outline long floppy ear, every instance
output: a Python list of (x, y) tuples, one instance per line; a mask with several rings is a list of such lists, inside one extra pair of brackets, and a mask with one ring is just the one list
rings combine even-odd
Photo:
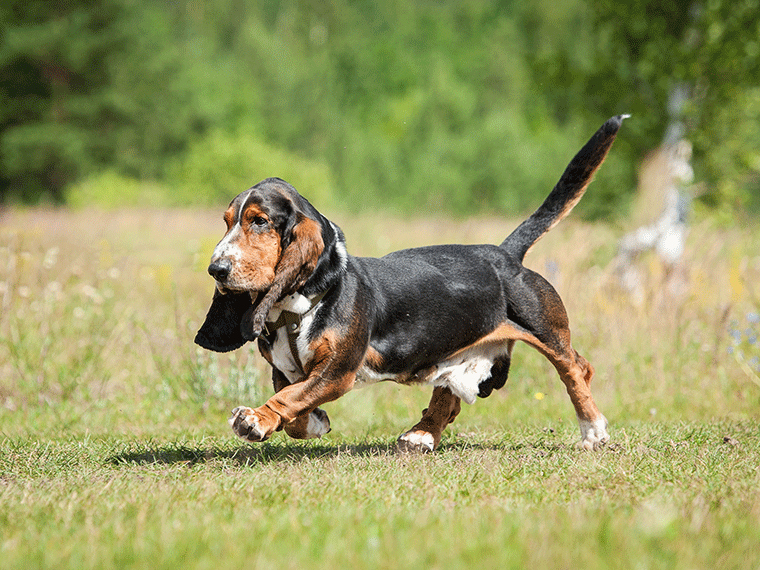
[(324, 242), (322, 236), (322, 228), (320, 223), (298, 212), (295, 216), (296, 223), (291, 228), (283, 229), (282, 240), (284, 248), (279, 261), (275, 269), (275, 275), (273, 283), (255, 309), (244, 316), (241, 328), (243, 336), (246, 340), (253, 340), (261, 334), (267, 316), (272, 307), (283, 295), (292, 293), (301, 288), (312, 274), (317, 266), (320, 256), (324, 250)]
[(211, 306), (207, 314), (205, 321), (199, 330), (195, 338), (195, 343), (204, 348), (217, 352), (229, 352), (242, 346), (247, 342), (241, 331), (241, 325), (245, 313), (250, 311), (252, 307), (252, 302), (250, 294), (246, 292), (239, 293), (233, 292), (222, 294), (215, 289)]

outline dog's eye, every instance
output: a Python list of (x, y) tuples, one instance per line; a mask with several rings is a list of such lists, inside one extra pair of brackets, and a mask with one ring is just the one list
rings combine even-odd
[(252, 220), (252, 224), (256, 226), (261, 227), (265, 226), (268, 224), (268, 220), (265, 218), (261, 216), (255, 216)]

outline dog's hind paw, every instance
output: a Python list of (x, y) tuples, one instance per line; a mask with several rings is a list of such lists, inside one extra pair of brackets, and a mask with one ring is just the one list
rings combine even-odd
[(608, 423), (604, 415), (597, 419), (592, 421), (579, 420), (581, 432), (581, 439), (576, 445), (577, 449), (589, 451), (595, 451), (599, 450), (606, 445), (610, 438), (606, 430)]
[(411, 430), (401, 435), (397, 441), (397, 449), (399, 453), (415, 454), (424, 453), (429, 453), (435, 451), (435, 441), (433, 435), (425, 431), (419, 430)]

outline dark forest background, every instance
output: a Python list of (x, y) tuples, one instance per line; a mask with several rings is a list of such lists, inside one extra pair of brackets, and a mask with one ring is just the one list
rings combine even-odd
[(608, 116), (625, 112), (633, 116), (580, 210), (588, 217), (609, 217), (624, 212), (636, 187), (636, 171), (642, 160), (676, 124), (692, 144), (701, 205), (712, 210), (752, 212), (758, 210), (760, 184), (760, 1), (756, 0), (635, 0), (439, 1), (211, 0), (11, 0), (0, 5), (0, 202), (121, 205), (203, 205), (225, 203), (237, 192), (270, 175), (286, 178), (321, 208), (435, 210), (456, 214), (522, 212), (536, 206), (555, 182), (570, 157)]

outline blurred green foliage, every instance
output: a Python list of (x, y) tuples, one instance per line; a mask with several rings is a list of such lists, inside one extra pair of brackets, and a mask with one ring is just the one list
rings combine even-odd
[[(294, 0), (231, 0), (158, 2), (145, 0), (13, 0), (0, 7), (0, 200), (38, 201), (42, 196), (74, 204), (219, 204), (264, 177), (281, 175), (321, 207), (413, 209), (428, 208), (464, 215), (477, 211), (515, 213), (535, 207), (550, 189), (571, 157), (605, 118), (625, 111), (635, 115), (580, 209), (589, 217), (611, 216), (623, 210), (635, 187), (636, 167), (645, 153), (661, 143), (669, 120), (681, 119), (694, 146), (697, 179), (706, 183), (705, 204), (730, 209), (751, 207), (760, 177), (760, 39), (760, 0), (699, 0), (689, 4), (657, 0), (540, 0), (530, 3), (510, 1)], [(686, 86), (690, 97), (678, 118), (668, 114), (668, 97), (678, 86)]]

